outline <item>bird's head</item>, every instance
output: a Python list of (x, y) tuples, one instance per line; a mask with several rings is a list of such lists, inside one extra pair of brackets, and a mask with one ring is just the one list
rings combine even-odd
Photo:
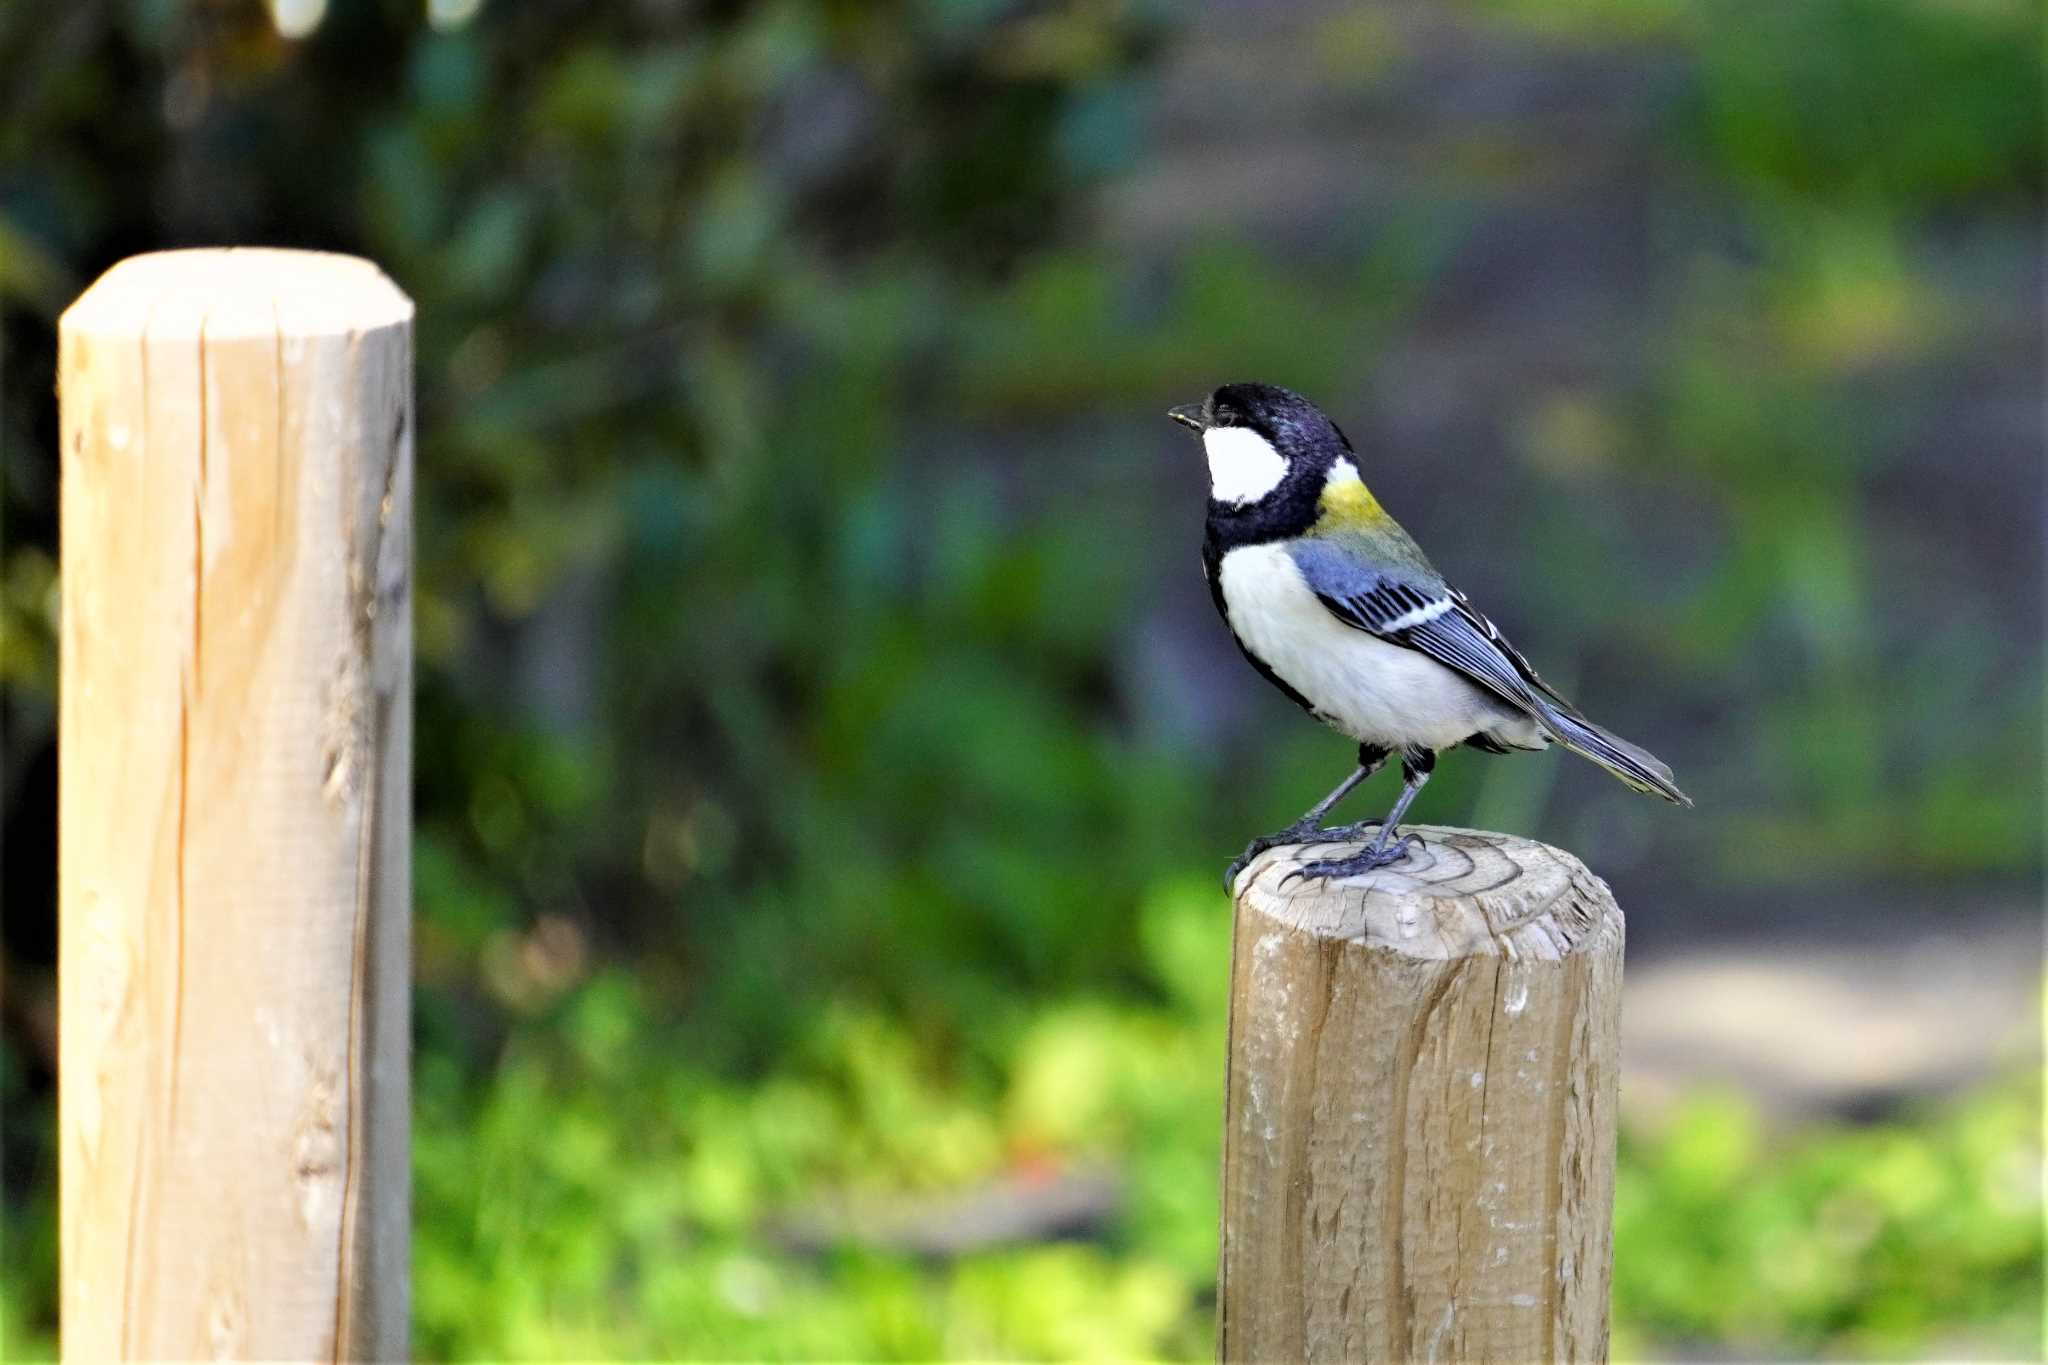
[(1173, 407), (1167, 414), (1201, 438), (1208, 462), (1211, 503), (1240, 508), (1259, 504), (1275, 496), (1302, 496), (1312, 504), (1332, 477), (1358, 480), (1351, 444), (1338, 427), (1312, 402), (1289, 389), (1261, 383), (1233, 383), (1217, 388), (1204, 403)]

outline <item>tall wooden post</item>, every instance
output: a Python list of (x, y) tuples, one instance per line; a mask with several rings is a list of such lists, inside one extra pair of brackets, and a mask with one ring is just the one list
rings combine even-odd
[(1279, 848), (1242, 873), (1237, 888), (1226, 1116), (1219, 1296), (1219, 1357), (1228, 1361), (1574, 1361), (1603, 1359), (1607, 1350), (1619, 1000), (1625, 922), (1607, 887), (1567, 852), (1508, 836), (1422, 826), (1429, 847), (1399, 864), (1344, 883), (1284, 881), (1306, 851)]
[(67, 1359), (401, 1357), (407, 1352), (412, 304), (374, 265), (344, 256), (265, 250), (208, 250), (145, 255), (116, 265), (77, 301), (60, 322), (62, 597), (60, 736), (60, 1105), (62, 1328)]

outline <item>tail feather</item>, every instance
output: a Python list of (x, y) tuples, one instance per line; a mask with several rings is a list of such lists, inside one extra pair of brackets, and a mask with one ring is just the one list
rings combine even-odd
[(1694, 802), (1676, 785), (1671, 768), (1649, 752), (1612, 734), (1574, 712), (1547, 706), (1538, 718), (1547, 731), (1568, 748), (1598, 764), (1632, 789), (1655, 794), (1689, 808)]

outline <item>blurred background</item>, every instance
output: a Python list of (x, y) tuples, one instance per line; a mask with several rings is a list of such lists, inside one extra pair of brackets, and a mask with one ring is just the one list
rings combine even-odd
[(2041, 10), (2023, 0), (1449, 0), (1435, 4), (718, 0), (15, 0), (0, 10), (1, 659), (6, 908), (0, 972), (0, 1330), (10, 1360), (54, 1345), (55, 318), (120, 256), (171, 245), (262, 243), (352, 250), (377, 260), (419, 303), (415, 1349), (425, 1358), (1208, 1356), (1230, 911), (1217, 874), (1248, 836), (1288, 820), (1348, 768), (1350, 753), (1246, 669), (1212, 612), (1195, 564), (1204, 490), (1197, 453), (1161, 410), (1246, 377), (1304, 389), (1346, 425), (1379, 496), (1567, 694), (1673, 764), (1699, 808), (1664, 808), (1566, 757), (1448, 756), (1416, 813), (1565, 844), (1614, 885), (1631, 921), (1615, 1308), (1620, 1356), (2038, 1358), (2042, 1348), (2043, 102)]

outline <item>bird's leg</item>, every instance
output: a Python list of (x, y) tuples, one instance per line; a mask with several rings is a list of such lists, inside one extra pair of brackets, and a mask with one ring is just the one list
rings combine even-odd
[(1381, 767), (1389, 756), (1390, 750), (1362, 743), (1358, 752), (1358, 767), (1328, 794), (1288, 827), (1252, 840), (1241, 855), (1227, 867), (1224, 882), (1226, 889), (1232, 887), (1239, 873), (1255, 858), (1271, 848), (1287, 844), (1305, 842), (1322, 835), (1337, 840), (1355, 837), (1381, 822), (1374, 820), (1365, 820), (1349, 826), (1326, 828), (1320, 822), (1346, 796)]
[(1350, 858), (1309, 861), (1302, 864), (1283, 880), (1283, 885), (1297, 876), (1305, 879), (1347, 877), (1405, 860), (1410, 847), (1423, 848), (1423, 841), (1418, 834), (1398, 835), (1398, 824), (1415, 797), (1428, 780), (1434, 765), (1435, 755), (1431, 750), (1408, 749), (1403, 756), (1404, 787), (1373, 844)]
[[(1372, 775), (1385, 760), (1386, 755), (1383, 750), (1369, 757), (1362, 747), (1360, 765), (1322, 799), (1285, 830), (1287, 835), (1301, 836), (1326, 831), (1321, 821), (1336, 805), (1361, 783)], [(1286, 842), (1284, 838), (1274, 842)]]

